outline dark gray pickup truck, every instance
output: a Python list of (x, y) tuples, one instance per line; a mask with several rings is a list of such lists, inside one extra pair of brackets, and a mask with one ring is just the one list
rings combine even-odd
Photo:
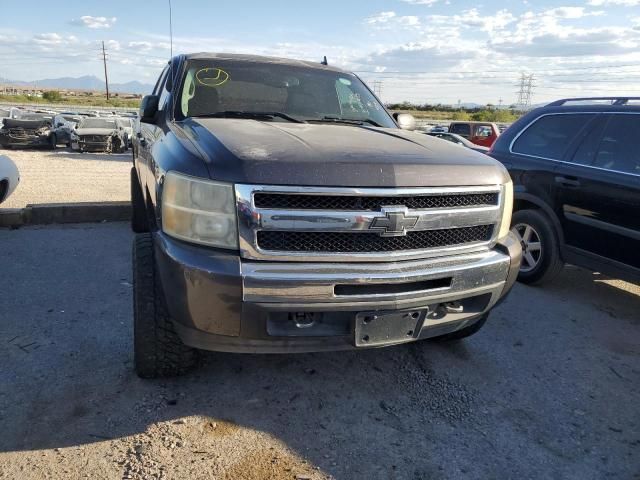
[(522, 248), (509, 231), (512, 206), (512, 184), (506, 170), (492, 158), (410, 131), (412, 117), (390, 115), (358, 76), (323, 64), (252, 56), (202, 53), (173, 57), (159, 78), (152, 94), (143, 98), (134, 146), (134, 167), (131, 171), (133, 241), (135, 367), (140, 377), (180, 375), (196, 364), (198, 349), (232, 352), (301, 352), (379, 347), (431, 338), (458, 339), (474, 334), (486, 321), (489, 311), (510, 291), (518, 272)]

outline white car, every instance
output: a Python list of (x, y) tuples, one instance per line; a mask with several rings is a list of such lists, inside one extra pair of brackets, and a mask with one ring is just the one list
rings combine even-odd
[(6, 156), (0, 154), (0, 203), (4, 202), (16, 188), (20, 179), (18, 170), (15, 164)]
[(19, 118), (20, 113), (20, 109), (19, 109), (15, 107), (0, 107), (0, 129), (1, 127), (1, 123), (2, 119), (7, 118), (13, 119), (18, 118)]

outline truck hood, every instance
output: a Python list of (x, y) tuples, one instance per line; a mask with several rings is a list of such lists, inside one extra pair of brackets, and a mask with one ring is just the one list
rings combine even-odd
[(400, 130), (336, 124), (303, 124), (237, 119), (198, 118), (181, 122), (176, 136), (190, 140), (199, 151), (213, 179), (238, 183), (285, 185), (382, 187), (455, 186), (501, 184), (509, 179), (508, 173), (500, 163), (485, 155), (416, 133)]
[(113, 134), (116, 130), (104, 128), (81, 128), (75, 130), (76, 134), (80, 136), (87, 135), (95, 135), (108, 136)]

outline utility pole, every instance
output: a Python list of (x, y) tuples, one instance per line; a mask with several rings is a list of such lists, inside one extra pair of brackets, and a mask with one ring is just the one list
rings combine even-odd
[(106, 55), (104, 43), (104, 41), (102, 41), (102, 52), (104, 68), (105, 81), (106, 91), (106, 98), (108, 102), (109, 100), (109, 89), (107, 72)]

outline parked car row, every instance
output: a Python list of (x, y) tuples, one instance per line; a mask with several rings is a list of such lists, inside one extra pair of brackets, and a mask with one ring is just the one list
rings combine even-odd
[(0, 147), (7, 148), (43, 147), (53, 149), (62, 144), (82, 152), (93, 152), (122, 153), (131, 147), (133, 131), (134, 118), (111, 115), (107, 116), (98, 116), (94, 113), (37, 111), (28, 111), (13, 107), (0, 110), (0, 116), (2, 120), (0, 127)]
[(492, 122), (462, 121), (456, 121), (446, 125), (436, 125), (425, 129), (423, 126), (421, 131), (426, 134), (432, 136), (454, 143), (481, 153), (488, 153), (490, 148), (498, 137), (507, 127), (503, 125), (498, 125)]
[(131, 140), (130, 134), (131, 128), (131, 124), (128, 119), (124, 119), (112, 117), (99, 117), (97, 118), (84, 118), (76, 125), (71, 137), (71, 147), (75, 150), (82, 152), (93, 152), (124, 153), (129, 147)]

